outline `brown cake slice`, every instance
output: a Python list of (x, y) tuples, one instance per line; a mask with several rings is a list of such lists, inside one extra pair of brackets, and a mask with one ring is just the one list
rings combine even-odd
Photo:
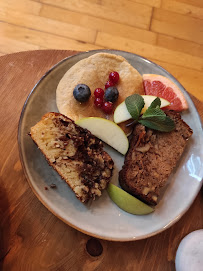
[(49, 163), (59, 174), (62, 177), (75, 193), (77, 198), (79, 198), (82, 202), (86, 202), (91, 198), (95, 199), (95, 196), (101, 196), (101, 191), (105, 189), (111, 178), (114, 164), (111, 158), (103, 149), (103, 143), (87, 130), (82, 128), (75, 124), (72, 120), (61, 114), (57, 113), (46, 113), (36, 125), (31, 128), (30, 134), (32, 138), (44, 155)]
[(181, 119), (180, 114), (168, 110), (167, 115), (173, 119), (175, 123), (175, 130), (169, 133), (152, 130), (147, 128), (141, 124), (137, 124), (134, 129), (128, 152), (125, 158), (125, 162), (123, 167), (119, 174), (119, 181), (122, 188), (131, 194), (139, 198), (143, 201), (151, 205), (156, 205), (159, 197), (161, 188), (164, 187), (171, 173), (176, 165), (182, 154), (189, 138), (193, 133), (190, 127)]

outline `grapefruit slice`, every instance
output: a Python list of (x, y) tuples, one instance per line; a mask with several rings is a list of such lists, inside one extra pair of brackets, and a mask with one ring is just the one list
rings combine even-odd
[(152, 95), (160, 97), (165, 99), (171, 103), (170, 105), (165, 108), (179, 112), (188, 109), (188, 105), (186, 100), (185, 99), (183, 94), (179, 88), (169, 79), (163, 76), (155, 74), (143, 74), (144, 87), (146, 96), (147, 95)]

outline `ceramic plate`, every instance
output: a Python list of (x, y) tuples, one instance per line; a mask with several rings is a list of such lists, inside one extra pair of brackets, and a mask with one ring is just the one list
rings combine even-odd
[[(107, 50), (99, 50), (82, 53), (65, 59), (53, 67), (38, 83), (34, 88), (26, 101), (20, 118), (18, 140), (21, 159), (27, 178), (32, 189), (41, 202), (55, 215), (69, 225), (87, 234), (103, 239), (119, 241), (125, 241), (141, 239), (154, 235), (166, 229), (180, 219), (190, 206), (200, 190), (203, 173), (203, 135), (200, 118), (195, 107), (188, 94), (177, 80), (170, 74), (161, 67), (150, 61), (140, 56), (134, 54), (121, 51)], [(82, 59), (101, 51), (120, 55), (127, 59), (141, 74), (146, 73), (160, 74), (169, 78), (182, 90), (189, 105), (189, 109), (182, 114), (183, 119), (190, 125), (194, 132), (192, 137), (177, 168), (170, 177), (169, 184), (163, 196), (154, 213), (143, 216), (139, 216), (128, 214), (117, 207), (110, 199), (106, 191), (104, 191), (103, 195), (95, 201), (87, 205), (83, 204), (77, 199), (72, 191), (68, 186), (48, 164), (39, 150), (28, 135), (31, 126), (35, 125), (41, 118), (46, 113), (51, 111), (58, 112), (56, 104), (55, 95), (56, 88), (61, 78), (70, 67)], [(118, 185), (118, 172), (121, 168), (124, 160), (124, 157), (106, 145), (106, 150), (111, 156), (115, 163), (115, 168), (112, 183)], [(45, 190), (45, 186), (48, 186), (53, 183), (57, 185), (57, 189), (53, 189)]]

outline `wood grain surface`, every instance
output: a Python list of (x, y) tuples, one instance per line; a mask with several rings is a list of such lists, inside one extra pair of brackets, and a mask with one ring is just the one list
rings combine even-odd
[[(5, 271), (39, 271), (43, 270), (78, 271), (95, 270), (99, 271), (108, 270), (116, 271), (121, 270), (171, 271), (175, 270), (174, 260), (177, 248), (182, 238), (189, 233), (203, 227), (203, 194), (201, 190), (191, 207), (183, 217), (173, 226), (160, 234), (145, 240), (130, 242), (111, 242), (92, 238), (68, 226), (58, 219), (43, 206), (34, 195), (27, 182), (20, 163), (18, 151), (17, 135), (18, 123), (23, 105), (32, 88), (46, 71), (60, 60), (77, 52), (67, 51), (46, 50), (48, 51), (32, 51), (0, 56), (0, 95), (1, 99), (0, 114), (0, 154), (0, 268)], [(193, 97), (196, 107), (203, 118), (203, 103)], [(155, 4), (160, 1), (150, 1)]]
[(174, 75), (189, 92), (200, 100), (203, 101), (203, 14), (203, 0), (197, 0), (91, 0), (0, 0), (0, 55), (21, 51), (43, 49), (78, 50), (84, 51), (88, 50), (105, 48), (110, 49), (119, 49), (141, 55), (148, 58), (153, 61), (157, 62)]

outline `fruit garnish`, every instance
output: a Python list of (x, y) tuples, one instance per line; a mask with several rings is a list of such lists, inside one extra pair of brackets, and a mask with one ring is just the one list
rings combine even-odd
[(78, 84), (74, 89), (73, 91), (73, 95), (74, 97), (77, 101), (83, 103), (81, 102), (86, 102), (89, 98), (91, 95), (91, 93), (90, 89), (87, 85), (83, 84)]
[(100, 98), (103, 99), (104, 94), (104, 90), (100, 88), (97, 88), (96, 90), (95, 88), (94, 95), (96, 98)]
[[(124, 101), (116, 107), (114, 114), (114, 122), (116, 123), (120, 123), (128, 120), (132, 118), (132, 117), (127, 109), (125, 101)], [(153, 101), (154, 100), (156, 99), (156, 96), (146, 95), (140, 95), (143, 97), (145, 104), (143, 108), (142, 109), (141, 114), (143, 114), (147, 109)], [(161, 102), (160, 108), (165, 107), (171, 104), (170, 103), (170, 102), (162, 98), (160, 98)]]
[(169, 101), (171, 105), (167, 106), (167, 109), (178, 111), (178, 112), (189, 108), (186, 100), (183, 94), (177, 85), (176, 85), (169, 79), (163, 76), (154, 74), (144, 74), (143, 77), (144, 84), (145, 94), (150, 95), (159, 96), (157, 97), (163, 98)]
[(107, 88), (105, 92), (104, 97), (105, 100), (113, 103), (114, 102), (118, 99), (119, 93), (116, 87), (111, 87)]
[(128, 111), (132, 118), (136, 121), (149, 128), (160, 131), (164, 132), (168, 132), (172, 131), (175, 127), (175, 125), (174, 121), (167, 116), (166, 115), (160, 108), (161, 102), (160, 98), (158, 97), (154, 100), (141, 117), (141, 113), (142, 109), (144, 106), (144, 99), (141, 95), (137, 94), (134, 94), (126, 98), (125, 103)]
[(116, 87), (114, 87), (114, 86), (119, 79), (119, 74), (116, 72), (114, 71), (109, 74), (109, 79), (111, 79), (107, 81), (105, 85), (105, 88), (106, 90), (104, 94), (104, 90), (100, 88), (95, 89), (94, 94), (95, 98), (94, 102), (95, 106), (102, 108), (103, 111), (107, 114), (111, 114), (113, 110), (113, 104), (118, 98), (119, 93)]
[(107, 191), (111, 199), (118, 207), (127, 212), (132, 214), (139, 215), (145, 215), (153, 212), (155, 210), (154, 209), (146, 204), (139, 200), (120, 188), (110, 183), (108, 186)]
[(111, 114), (113, 110), (113, 104), (118, 98), (119, 93), (116, 87), (113, 86), (118, 82), (119, 78), (119, 74), (116, 72), (114, 71), (109, 74), (109, 80), (106, 82), (105, 87), (106, 90), (104, 94), (104, 90), (100, 88), (95, 89), (94, 94), (95, 98), (94, 102), (95, 106), (102, 108), (103, 111), (107, 114)]
[(115, 85), (112, 81), (108, 80), (110, 81), (107, 81), (105, 85), (105, 89), (106, 89)]
[(77, 120), (76, 123), (78, 125), (89, 130), (92, 134), (96, 136), (109, 145), (122, 154), (125, 155), (128, 149), (129, 145), (128, 139), (124, 132), (123, 131), (118, 125), (111, 121), (103, 118), (93, 117), (87, 117), (89, 118), (85, 118)]
[(109, 76), (109, 80), (113, 82), (115, 84), (118, 82), (119, 78), (119, 73), (115, 71), (114, 71), (110, 73)]
[(102, 107), (103, 103), (103, 98), (96, 98), (94, 101), (95, 106), (99, 107), (100, 109)]
[(114, 112), (114, 122), (118, 124), (126, 121), (132, 119), (132, 117), (127, 109), (125, 102), (124, 100), (122, 103), (117, 106)]
[(107, 114), (111, 114), (113, 109), (113, 104), (110, 102), (104, 102), (102, 106), (102, 110)]

